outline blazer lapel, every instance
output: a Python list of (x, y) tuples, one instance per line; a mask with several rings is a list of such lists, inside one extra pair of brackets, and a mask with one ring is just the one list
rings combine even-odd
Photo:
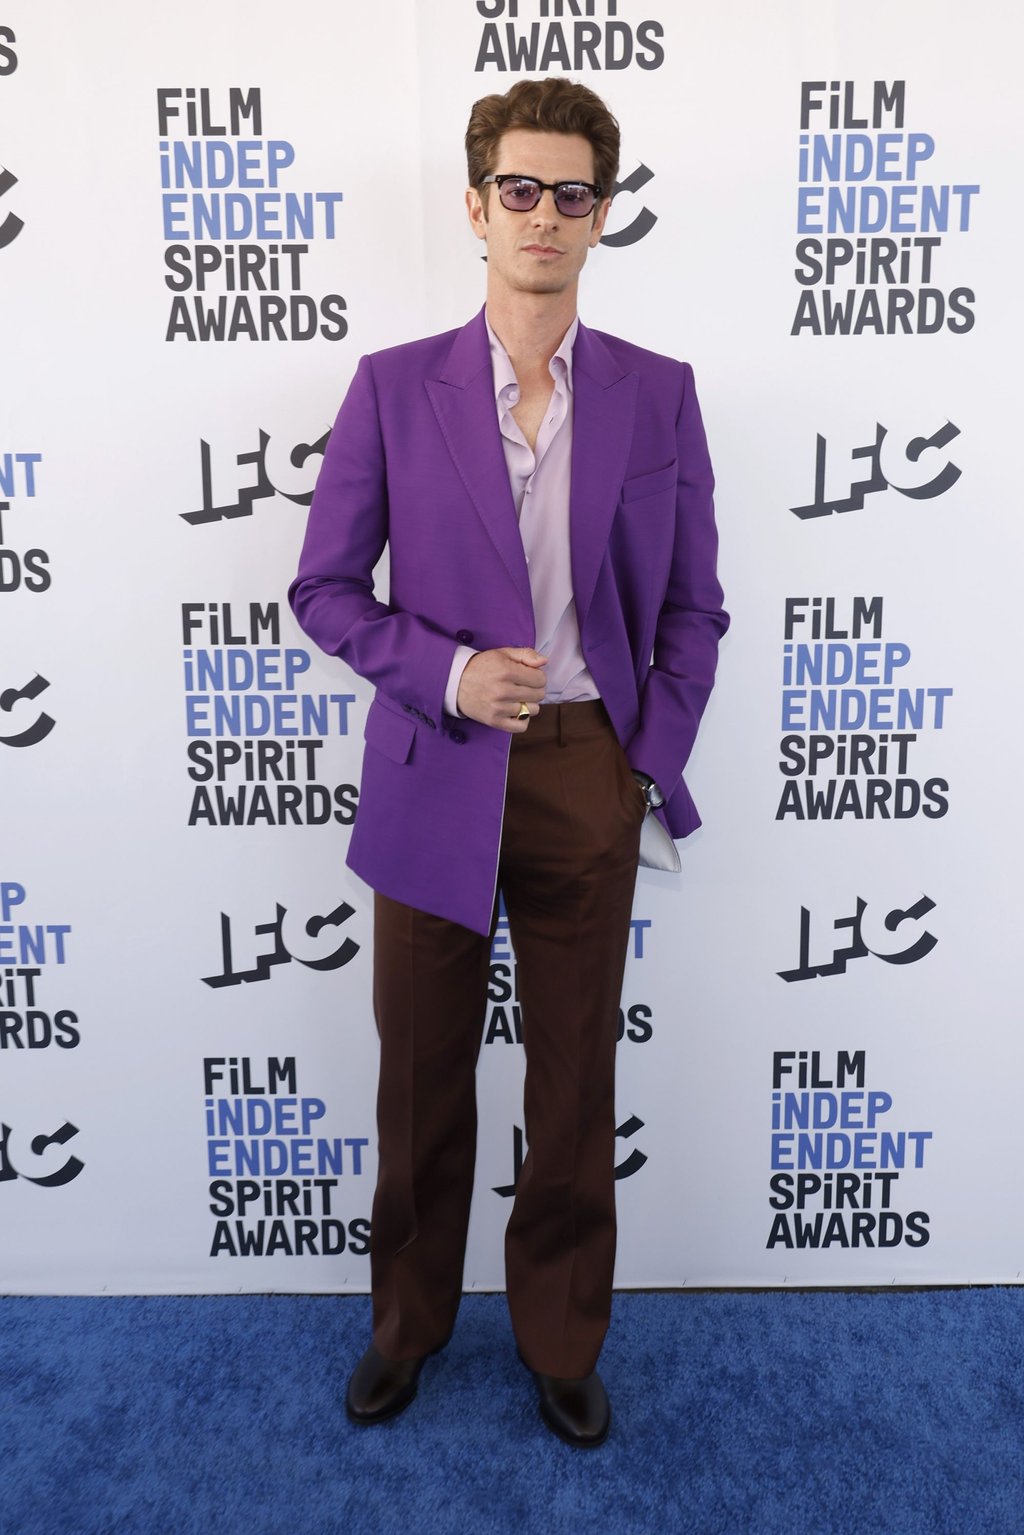
[(446, 444), (463, 483), (525, 605), (532, 624), (532, 605), (528, 573), (498, 427), (488, 338), (482, 309), (468, 325), (459, 331), (438, 378), (425, 379), (425, 387)]
[(581, 628), (588, 612), (624, 480), (633, 433), (638, 383), (636, 372), (623, 373), (600, 338), (580, 324), (573, 353), (573, 433), (570, 519), (573, 583), (578, 622)]

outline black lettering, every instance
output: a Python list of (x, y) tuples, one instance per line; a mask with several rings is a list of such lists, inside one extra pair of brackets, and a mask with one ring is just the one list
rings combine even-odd
[(24, 1020), (19, 1012), (11, 1010), (0, 1011), (0, 1048), (4, 1049), (12, 1047), (18, 1049), (24, 1049), (26, 1045), (22, 1035), (25, 1025)]
[(24, 572), (24, 584), (27, 590), (34, 592), (43, 592), (49, 589), (52, 580), (48, 568), (49, 558), (46, 552), (37, 548), (27, 550), (23, 558)]
[[(600, 244), (615, 248), (634, 244), (647, 235), (657, 222), (657, 216), (644, 205), (630, 224), (614, 233), (602, 235)], [(653, 179), (654, 174), (642, 161), (632, 173), (616, 182), (612, 190), (613, 199), (624, 193), (636, 194)]]
[(852, 1230), (853, 1246), (874, 1246), (874, 1239), (875, 1215), (865, 1211), (858, 1211), (852, 1217)]
[(928, 1229), (930, 1217), (926, 1213), (919, 1211), (908, 1213), (905, 1222), (906, 1234), (905, 1239), (906, 1245), (913, 1247), (923, 1246), (927, 1244), (930, 1238), (930, 1233)]
[(306, 1251), (313, 1256), (317, 1254), (316, 1239), (318, 1227), (316, 1221), (300, 1219), (295, 1224), (295, 1252), (297, 1256)]
[(506, 23), (506, 32), (508, 51), (509, 68), (516, 72), (524, 70), (534, 73), (537, 69), (538, 50), (540, 38), (540, 22), (533, 22), (530, 27), (528, 36), (519, 37), (513, 23)]
[(658, 21), (648, 20), (639, 24), (636, 33), (637, 50), (636, 61), (638, 67), (647, 70), (656, 69), (664, 63), (665, 55), (664, 49), (659, 39), (664, 37), (664, 28)]
[(72, 1010), (62, 1009), (54, 1014), (53, 1022), (54, 1032), (54, 1042), (59, 1048), (68, 1049), (78, 1047), (81, 1037), (77, 1026), (78, 1020), (77, 1016)]
[(489, 968), (489, 980), (487, 994), (488, 1000), (493, 1003), (504, 1003), (510, 1001), (513, 995), (512, 974), (512, 966), (507, 963), (492, 963)]
[[(606, 29), (605, 66), (608, 71), (626, 69), (632, 60), (633, 52), (632, 28), (623, 21), (608, 21)], [(616, 37), (622, 46), (618, 49), (616, 48)]]
[(813, 292), (807, 292), (800, 295), (791, 330), (791, 335), (798, 335), (802, 330), (807, 329), (814, 335), (822, 335), (822, 330), (817, 308), (816, 297)]
[[(965, 334), (973, 328), (975, 317), (970, 307), (975, 301), (975, 293), (967, 288), (955, 288), (949, 295), (949, 306), (950, 316), (947, 322), (947, 329), (956, 334)], [(953, 315), (958, 316), (955, 322)], [(927, 1242), (927, 1236), (923, 1239)]]
[(574, 69), (578, 71), (586, 66), (596, 71), (601, 68), (598, 53), (598, 47), (601, 36), (601, 28), (594, 22), (579, 22), (575, 28), (575, 46)]
[(214, 1180), (210, 1185), (209, 1190), (211, 1197), (210, 1209), (211, 1213), (219, 1215), (228, 1215), (233, 1212), (234, 1206), (231, 1181), (225, 1179)]
[[(821, 1220), (821, 1213), (815, 1218), (814, 1231), (815, 1240), (801, 1244), (798, 1234), (798, 1246), (802, 1245), (828, 1247), (835, 1244), (846, 1248), (850, 1246), (850, 1241), (843, 1216), (837, 1212), (833, 1212), (829, 1217), (825, 1231), (819, 1243), (817, 1238)], [(796, 1218), (798, 1224), (801, 1219), (799, 1214)]]
[(192, 284), (189, 247), (179, 244), (167, 246), (164, 256), (165, 264), (175, 276), (165, 276), (165, 285), (174, 292), (186, 291)]
[(782, 759), (779, 763), (780, 771), (787, 776), (795, 776), (804, 771), (806, 759), (803, 747), (803, 740), (801, 736), (791, 735), (784, 738), (780, 744)]
[[(221, 295), (212, 301), (193, 294), (189, 300), (179, 294), (172, 300), (165, 339), (170, 342), (180, 337), (192, 342), (223, 341), (299, 341), (313, 339), (318, 333), (330, 340), (342, 339), (348, 332), (344, 298), (336, 294), (327, 295), (318, 305), (308, 295), (293, 293), (286, 298), (277, 294), (260, 292), (254, 299), (245, 294)], [(318, 313), (325, 321), (318, 326)]]
[(233, 1256), (238, 1255), (232, 1239), (230, 1227), (227, 1220), (219, 1220), (216, 1224), (210, 1250), (210, 1257), (218, 1256), (221, 1252), (226, 1252)]
[(348, 330), (348, 322), (345, 316), (346, 302), (342, 295), (330, 294), (321, 299), (320, 312), (325, 322), (320, 327), (320, 333), (326, 340), (343, 340)]
[[(12, 212), (0, 221), (0, 250), (12, 243), (24, 226), (23, 220)], [(0, 168), (0, 198), (17, 183), (18, 178), (11, 172), (4, 168)]]
[(500, 37), (497, 25), (489, 21), (482, 30), (480, 44), (474, 69), (476, 73), (484, 70), (491, 63), (501, 72), (505, 72), (507, 68), (502, 50)]
[(356, 817), (359, 793), (358, 785), (343, 784), (335, 787), (334, 792), (334, 801), (337, 808), (334, 813), (334, 819), (340, 824), (346, 826), (353, 824)]
[(365, 1218), (357, 1218), (349, 1223), (348, 1232), (350, 1254), (360, 1256), (367, 1254), (369, 1250), (370, 1228), (370, 1221)]
[(649, 1006), (642, 1004), (635, 1004), (628, 1009), (627, 1015), (628, 1027), (626, 1031), (629, 1039), (634, 1042), (641, 1043), (649, 1042), (653, 1034), (652, 1011)]
[(771, 1250), (780, 1244), (791, 1249), (794, 1245), (788, 1219), (785, 1215), (780, 1213), (774, 1218), (765, 1247)]
[(558, 22), (548, 28), (540, 63), (541, 73), (550, 72), (554, 65), (568, 71), (572, 66), (570, 54), (563, 28)]
[(898, 1213), (886, 1210), (878, 1216), (878, 1247), (883, 1248), (888, 1248), (900, 1245), (903, 1240), (903, 1219)]
[(922, 805), (922, 812), (927, 818), (936, 819), (943, 817), (948, 811), (948, 796), (949, 785), (946, 780), (939, 778), (933, 778), (926, 781), (924, 785), (924, 795), (925, 801)]
[(0, 549), (0, 592), (8, 592), (17, 590), (21, 583), (21, 562), (18, 555), (12, 550), (6, 549)]
[(816, 239), (805, 239), (798, 243), (796, 249), (797, 260), (800, 264), (793, 273), (798, 283), (807, 286), (816, 284), (821, 280), (824, 270), (822, 263), (812, 258), (822, 253), (822, 243)]
[(17, 67), (18, 61), (17, 55), (13, 48), (7, 45), (17, 42), (15, 34), (9, 27), (0, 26), (0, 78), (14, 73)]
[(773, 1193), (768, 1202), (773, 1209), (784, 1210), (791, 1208), (794, 1202), (793, 1185), (793, 1175), (786, 1173), (777, 1173), (772, 1176), (769, 1183)]
[(516, 1004), (511, 1007), (511, 1019), (507, 1009), (500, 1005), (493, 1008), (488, 1025), (485, 1042), (489, 1044), (500, 1038), (504, 1043), (522, 1043), (521, 1020), (521, 1008)]

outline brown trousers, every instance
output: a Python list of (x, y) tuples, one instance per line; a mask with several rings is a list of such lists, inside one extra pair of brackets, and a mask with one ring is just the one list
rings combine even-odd
[[(512, 737), (499, 873), (517, 964), (526, 1065), (524, 1109), (527, 1149), (506, 1234), (506, 1287), (516, 1343), (529, 1368), (562, 1377), (581, 1377), (593, 1370), (609, 1323), (615, 1248), (614, 1157), (614, 1068), (618, 1015), (644, 807), (642, 797), (601, 702), (544, 706), (524, 733)], [(379, 1171), (372, 1218), (371, 1259), (375, 1345), (385, 1357), (398, 1360), (426, 1354), (444, 1344), (454, 1325), (461, 1289), (476, 1147), (475, 1071), (486, 1009), (491, 940), (462, 926), (376, 895), (374, 1001), (382, 1051), (378, 1103)]]

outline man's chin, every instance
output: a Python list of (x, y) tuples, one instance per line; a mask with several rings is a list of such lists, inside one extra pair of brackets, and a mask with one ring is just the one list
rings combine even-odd
[(557, 276), (553, 273), (547, 273), (540, 271), (525, 278), (518, 284), (520, 291), (535, 294), (557, 294), (565, 291), (569, 283), (565, 276)]

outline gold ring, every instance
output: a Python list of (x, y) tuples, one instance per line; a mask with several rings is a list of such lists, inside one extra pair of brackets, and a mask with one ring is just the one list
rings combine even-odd
[(518, 721), (522, 721), (531, 717), (529, 707), (526, 702), (521, 702), (519, 706), (518, 711), (515, 717)]

